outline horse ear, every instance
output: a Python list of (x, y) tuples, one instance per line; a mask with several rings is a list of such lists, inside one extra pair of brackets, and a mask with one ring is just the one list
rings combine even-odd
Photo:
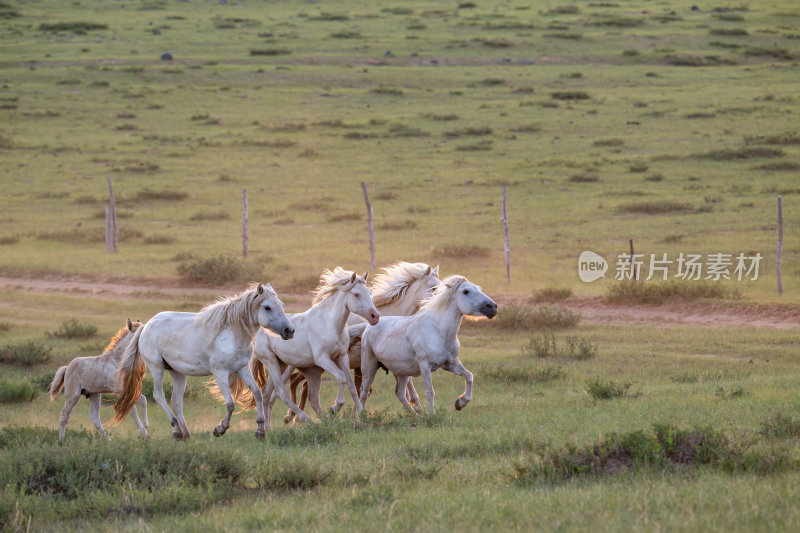
[(268, 282), (266, 286), (269, 289), (274, 291), (274, 289), (272, 288), (270, 283)]
[(263, 294), (264, 290), (264, 286), (260, 283), (259, 282), (257, 289), (257, 294), (259, 295)]
[(357, 275), (354, 271), (351, 277), (350, 282), (353, 283), (355, 282)]
[(133, 331), (133, 324), (129, 316), (127, 319), (127, 327), (129, 331)]
[(366, 282), (368, 278), (369, 274), (369, 271), (365, 271), (364, 275), (363, 273), (363, 278), (365, 281)]
[(428, 266), (423, 276), (423, 277), (427, 277), (431, 272), (431, 267), (429, 264)]

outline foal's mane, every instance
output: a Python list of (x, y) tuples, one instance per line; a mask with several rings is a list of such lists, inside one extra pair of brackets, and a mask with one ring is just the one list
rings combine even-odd
[(239, 294), (227, 297), (222, 297), (215, 302), (203, 308), (195, 317), (195, 324), (207, 327), (213, 331), (215, 336), (223, 329), (229, 326), (233, 328), (237, 337), (249, 337), (249, 332), (254, 330), (257, 318), (252, 311), (255, 301), (262, 301), (276, 293), (268, 286), (263, 286), (263, 292), (260, 296), (257, 291), (259, 283), (251, 283)]
[(372, 299), (375, 306), (385, 306), (403, 298), (409, 287), (416, 281), (423, 278), (425, 274), (431, 267), (424, 263), (410, 263), (401, 261), (384, 268), (384, 273), (378, 274), (375, 278), (371, 286), (372, 294)]
[(420, 310), (442, 310), (448, 307), (455, 297), (462, 283), (468, 280), (466, 277), (459, 275), (452, 275), (442, 281), (434, 290), (433, 294), (421, 304)]
[(114, 349), (126, 334), (131, 332), (130, 331), (127, 326), (120, 329), (111, 339), (109, 343), (102, 352), (107, 353)]
[[(327, 269), (323, 271), (320, 281), (317, 287), (313, 292), (312, 306), (320, 303), (338, 290), (348, 285), (354, 272), (345, 270), (338, 266), (332, 271)], [(357, 277), (355, 283), (365, 283), (363, 278)]]

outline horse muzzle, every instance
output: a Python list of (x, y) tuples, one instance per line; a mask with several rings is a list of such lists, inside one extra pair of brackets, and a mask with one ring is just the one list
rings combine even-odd
[(366, 317), (369, 324), (374, 326), (375, 325), (379, 322), (380, 316), (381, 315), (376, 312), (370, 312), (368, 316)]
[(295, 330), (292, 326), (288, 326), (283, 329), (280, 333), (281, 336), (283, 340), (288, 340), (292, 338), (295, 332)]
[(492, 301), (485, 301), (481, 306), (479, 310), (483, 315), (490, 319), (494, 318), (497, 313), (497, 304)]

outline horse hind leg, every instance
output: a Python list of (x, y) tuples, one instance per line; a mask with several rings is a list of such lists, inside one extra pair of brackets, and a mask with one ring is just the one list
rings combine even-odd
[(102, 425), (100, 417), (101, 395), (100, 393), (89, 394), (90, 406), (90, 419), (104, 438), (108, 439), (109, 437), (107, 433)]
[[(297, 388), (300, 383), (305, 381), (305, 377), (300, 372), (296, 372), (291, 375), (290, 382), (290, 386), (291, 398), (293, 402), (297, 402)], [(284, 417), (284, 424), (290, 424), (295, 417), (294, 413), (291, 409), (287, 409), (287, 413)], [(307, 390), (307, 385), (305, 385), (301, 391), (301, 398), (304, 393), (303, 391)], [(305, 401), (301, 399), (301, 410)]]
[(401, 377), (395, 375), (396, 382), (395, 393), (396, 396), (403, 406), (411, 412), (411, 413), (416, 414), (416, 411), (409, 402), (407, 395), (407, 383), (412, 378), (405, 376)]
[(173, 388), (171, 398), (171, 402), (180, 425), (184, 440), (188, 440), (191, 436), (183, 414), (183, 399), (186, 387), (186, 376), (177, 372), (173, 371), (171, 373), (173, 384)]
[(180, 441), (184, 440), (181, 426), (177, 418), (168, 405), (163, 390), (163, 380), (164, 370), (165, 369), (153, 366), (150, 369), (154, 384), (153, 393), (153, 399), (164, 411), (167, 415), (173, 428), (173, 436), (176, 440)]
[(59, 441), (63, 441), (65, 433), (65, 429), (72, 410), (80, 399), (80, 390), (76, 391), (70, 390), (72, 387), (65, 387), (64, 391), (65, 395), (65, 404), (60, 414), (59, 421)]
[[(147, 430), (147, 422), (146, 399), (144, 395), (140, 395), (132, 409), (130, 414), (137, 426), (140, 434), (142, 436), (146, 439), (151, 438)], [(139, 417), (138, 409), (142, 410), (142, 415), (144, 419), (144, 424)]]

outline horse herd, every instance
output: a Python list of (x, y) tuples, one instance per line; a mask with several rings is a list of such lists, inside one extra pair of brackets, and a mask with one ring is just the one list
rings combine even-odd
[[(430, 373), (440, 368), (465, 378), (465, 391), (454, 403), (459, 411), (471, 400), (473, 376), (459, 360), (458, 330), (464, 315), (495, 317), (498, 305), (462, 275), (454, 275), (440, 281), (437, 268), (423, 263), (400, 262), (386, 268), (368, 287), (366, 273), (362, 276), (339, 267), (323, 272), (310, 309), (301, 313), (285, 315), (283, 304), (270, 285), (252, 284), (239, 294), (221, 299), (196, 313), (166, 311), (157, 314), (146, 323), (128, 321), (98, 357), (79, 357), (57, 371), (49, 390), (52, 401), (63, 389), (66, 401), (60, 415), (59, 441), (63, 439), (70, 413), (82, 395), (90, 399), (90, 421), (106, 436), (99, 414), (101, 393), (117, 393), (112, 424), (120, 423), (129, 412), (143, 436), (149, 437), (146, 401), (140, 390), (147, 368), (153, 377), (153, 399), (167, 414), (177, 441), (191, 437), (182, 410), (187, 376), (213, 376), (207, 385), (214, 397), (225, 402), (226, 415), (212, 433), (219, 437), (227, 431), (236, 404), (256, 409), (257, 437), (264, 438), (274, 402), (279, 398), (290, 408), (284, 420), (287, 424), (296, 416), (304, 422), (311, 422), (303, 410), (307, 397), (318, 416), (323, 416), (320, 400), (321, 374), (328, 371), (338, 382), (338, 395), (330, 411), (337, 413), (345, 403), (345, 389), (351, 394), (355, 414), (363, 410), (378, 368), (394, 373), (397, 399), (413, 413), (422, 408), (411, 378), (421, 375), (429, 410), (434, 411), (434, 393)], [(163, 391), (164, 372), (171, 374), (173, 385), (170, 407)], [(303, 383), (300, 405), (295, 404), (297, 388)], [(355, 370), (355, 381), (349, 370)]]

